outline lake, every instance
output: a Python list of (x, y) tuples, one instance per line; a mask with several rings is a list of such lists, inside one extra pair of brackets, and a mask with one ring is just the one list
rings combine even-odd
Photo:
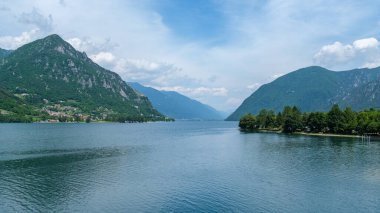
[(268, 133), (244, 134), (239, 131), (236, 122), (179, 122), (168, 123), (145, 123), (129, 124), (107, 123), (75, 124), (0, 124), (0, 212), (209, 212), (380, 212), (380, 142), (363, 142), (359, 139), (300, 136)]

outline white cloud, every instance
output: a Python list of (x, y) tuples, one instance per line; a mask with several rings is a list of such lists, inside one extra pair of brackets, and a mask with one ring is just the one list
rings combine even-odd
[(251, 90), (252, 92), (258, 89), (262, 84), (260, 83), (256, 83), (258, 82), (254, 83), (250, 85), (247, 86), (247, 89)]
[(378, 48), (379, 44), (379, 41), (377, 39), (373, 38), (365, 38), (367, 39), (362, 39), (354, 41), (353, 43), (353, 47), (357, 50), (364, 50), (369, 49)]
[(173, 87), (154, 87), (157, 89), (165, 91), (174, 91), (188, 95), (193, 96), (202, 96), (206, 95), (219, 96), (227, 96), (228, 92), (228, 90), (227, 89), (223, 87), (215, 88), (203, 87), (189, 88), (181, 86), (175, 86)]
[(37, 35), (38, 35), (39, 29), (33, 29), (33, 30), (26, 32), (22, 32), (21, 35), (15, 36), (4, 36), (0, 37), (0, 47), (6, 49), (15, 49), (19, 47), (36, 39)]
[(89, 39), (91, 38), (86, 37), (82, 38), (74, 37), (66, 40), (69, 43), (76, 49), (80, 51), (83, 51), (91, 55), (97, 54), (100, 52), (109, 52), (113, 50), (114, 50), (114, 48), (118, 46), (116, 43), (111, 42), (111, 39), (107, 39), (100, 41), (96, 41)]
[(270, 77), (270, 81), (274, 80), (286, 74), (284, 73), (277, 73), (271, 76)]
[(19, 20), (21, 23), (33, 25), (43, 31), (50, 32), (53, 28), (53, 18), (51, 14), (50, 14), (47, 16), (46, 17), (40, 13), (40, 11), (35, 8), (32, 8), (34, 9), (30, 12), (24, 12), (19, 16)]
[(230, 97), (232, 98), (228, 98), (226, 102), (230, 107), (231, 105), (231, 109), (234, 110), (238, 107), (239, 107), (242, 102), (242, 99), (238, 98)]
[(380, 58), (378, 58), (378, 59), (371, 62), (369, 62), (365, 63), (362, 67), (373, 68), (379, 67), (380, 65)]
[(83, 41), (81, 39), (77, 38), (70, 38), (72, 39), (67, 39), (66, 41), (71, 44), (74, 48), (81, 51), (86, 51), (84, 50), (88, 48), (83, 47)]
[(188, 80), (192, 81), (188, 77), (181, 72), (181, 69), (172, 64), (167, 63), (163, 62), (159, 62), (146, 59), (131, 59), (119, 58), (115, 61), (110, 69), (116, 72), (122, 76), (126, 81), (137, 81), (143, 84), (151, 84), (161, 86), (166, 86), (170, 85), (175, 82), (179, 82)]
[[(202, 86), (199, 80), (189, 77), (182, 72), (182, 69), (170, 63), (154, 61), (146, 59), (129, 59), (117, 57), (112, 52), (101, 52), (89, 56), (96, 63), (119, 74), (125, 81), (132, 82), (138, 82), (144, 85), (149, 85), (158, 88), (165, 88), (166, 91), (172, 87), (173, 91), (184, 92), (193, 96), (193, 98), (202, 94), (212, 94), (216, 96), (222, 96), (227, 92), (220, 88), (214, 88), (210, 89)], [(187, 88), (174, 86), (172, 85), (187, 85)]]
[(92, 55), (88, 56), (96, 63), (103, 64), (111, 63), (115, 60), (115, 56), (110, 52), (100, 52), (97, 54)]
[(328, 45), (322, 47), (319, 51), (314, 57), (316, 63), (324, 64), (333, 62), (337, 61), (338, 62), (344, 62), (351, 59), (355, 54), (355, 50), (352, 45), (343, 45), (343, 44), (339, 42), (335, 42), (335, 43)]
[(135, 68), (145, 70), (149, 72), (157, 70), (163, 67), (165, 67), (171, 70), (172, 69), (171, 65), (162, 63), (155, 62), (143, 59), (130, 59), (126, 61), (128, 61), (129, 65), (135, 67)]
[(378, 65), (380, 60), (380, 52), (379, 48), (380, 42), (375, 38), (367, 38), (363, 39), (356, 40), (351, 44), (343, 44), (340, 42), (336, 42), (332, 44), (323, 46), (314, 56), (314, 64), (325, 66), (329, 68), (338, 68), (342, 67), (347, 68), (354, 68), (356, 63), (356, 67), (374, 67)]

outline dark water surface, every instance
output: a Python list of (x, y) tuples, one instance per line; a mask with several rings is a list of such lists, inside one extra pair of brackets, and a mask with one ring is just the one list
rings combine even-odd
[(357, 139), (296, 136), (273, 134), (244, 134), (239, 132), (235, 122), (175, 122), (170, 123), (120, 124), (107, 123), (101, 124), (0, 124), (0, 212), (203, 212), (380, 212), (380, 142), (364, 143)]

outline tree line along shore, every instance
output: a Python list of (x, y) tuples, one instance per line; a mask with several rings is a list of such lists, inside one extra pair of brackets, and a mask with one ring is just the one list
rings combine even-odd
[(282, 132), (287, 133), (300, 133), (321, 134), (356, 135), (363, 135), (367, 134), (372, 135), (379, 135), (380, 129), (380, 110), (374, 109), (373, 108), (357, 112), (348, 107), (343, 110), (337, 105), (333, 105), (329, 112), (301, 112), (301, 110), (295, 106), (285, 106), (282, 112), (275, 113), (273, 110), (262, 109), (257, 115), (249, 114), (242, 116), (239, 122), (239, 126), (242, 131), (261, 131), (261, 130)]

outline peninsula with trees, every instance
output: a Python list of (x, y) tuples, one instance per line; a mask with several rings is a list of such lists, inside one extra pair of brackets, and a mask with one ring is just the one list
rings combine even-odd
[(357, 112), (348, 107), (343, 110), (337, 105), (333, 105), (331, 109), (327, 112), (301, 112), (301, 110), (295, 106), (285, 106), (281, 112), (276, 113), (272, 110), (262, 109), (257, 115), (249, 114), (242, 116), (239, 122), (239, 126), (242, 131), (274, 131), (288, 133), (293, 133), (297, 132), (302, 133), (310, 133), (348, 135), (378, 135), (380, 131), (380, 110), (374, 109), (370, 109)]

